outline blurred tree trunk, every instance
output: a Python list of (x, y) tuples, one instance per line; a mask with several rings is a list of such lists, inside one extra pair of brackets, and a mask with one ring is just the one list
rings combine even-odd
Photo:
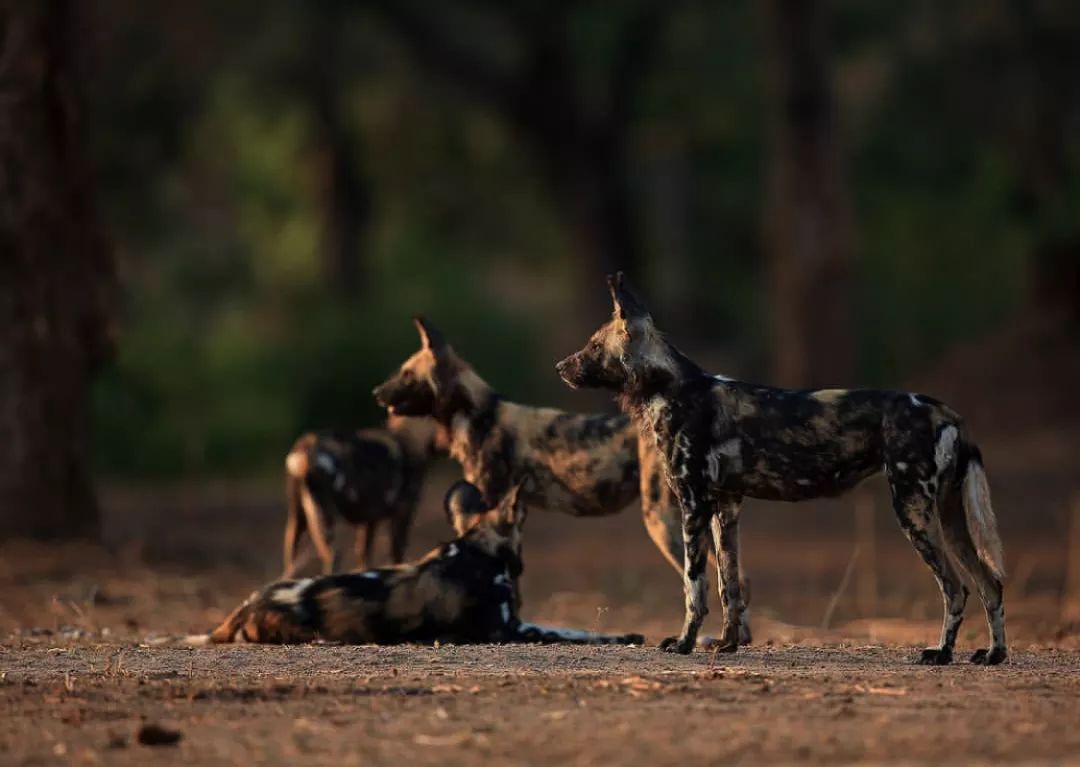
[(543, 174), (552, 198), (580, 250), (590, 279), (621, 268), (643, 280), (644, 261), (629, 171), (629, 143), (641, 91), (677, 2), (641, 0), (620, 18), (616, 13), (614, 51), (605, 74), (607, 90), (600, 99), (590, 98), (580, 80), (572, 44), (575, 3), (563, 1), (532, 5), (490, 4), (483, 6), (490, 21), (506, 28), (519, 51), (519, 64), (511, 69), (460, 40), (449, 20), (402, 0), (369, 0), (369, 4), (407, 42), (418, 61), (437, 75), (452, 81), (492, 107), (520, 135)]
[(791, 386), (843, 385), (853, 375), (854, 339), (851, 303), (852, 224), (850, 206), (839, 151), (828, 42), (827, 11), (823, 0), (767, 0), (765, 44), (769, 92), (768, 171), (764, 225), (773, 326), (774, 368), (779, 383)]
[(89, 448), (88, 399), (93, 370), (109, 350), (107, 308), (114, 282), (111, 258), (98, 227), (88, 169), (83, 153), (75, 79), (73, 5), (69, 0), (1, 0), (0, 9), (0, 279), (0, 535), (48, 538), (95, 536), (98, 531), (98, 511), (88, 470)]
[(313, 119), (319, 159), (318, 168), (324, 220), (321, 246), (325, 255), (325, 271), (328, 282), (342, 299), (354, 300), (364, 288), (364, 238), (371, 216), (370, 194), (359, 166), (360, 159), (341, 100), (343, 63), (341, 53), (341, 3), (336, 1), (309, 9), (312, 27), (306, 65), (306, 94)]

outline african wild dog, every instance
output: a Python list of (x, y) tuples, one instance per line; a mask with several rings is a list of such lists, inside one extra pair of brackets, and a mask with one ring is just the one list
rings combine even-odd
[(621, 273), (608, 279), (614, 306), (613, 318), (597, 331), (582, 350), (556, 364), (559, 374), (570, 387), (594, 387), (616, 391), (622, 408), (632, 416), (644, 440), (654, 441), (664, 462), (666, 475), (683, 510), (686, 618), (681, 635), (665, 640), (662, 646), (673, 652), (689, 653), (706, 610), (706, 528), (710, 526), (717, 553), (721, 597), (727, 610), (721, 649), (736, 651), (736, 631), (743, 604), (737, 573), (739, 509), (743, 497), (796, 501), (840, 494), (884, 467), (901, 527), (938, 580), (946, 609), (940, 645), (922, 652), (922, 664), (950, 663), (968, 592), (952, 559), (971, 577), (985, 608), (992, 637), (991, 647), (974, 653), (972, 663), (999, 664), (1007, 657), (1002, 590), (1003, 556), (980, 454), (957, 413), (927, 396), (891, 391), (829, 389), (792, 391), (709, 376), (660, 335), (645, 307), (626, 286)]
[[(554, 409), (533, 407), (510, 402), (498, 394), (453, 350), (439, 332), (419, 316), (414, 321), (421, 338), (421, 349), (404, 362), (396, 374), (373, 391), (376, 400), (394, 415), (433, 416), (452, 457), (462, 465), (465, 479), (479, 487), (488, 503), (493, 503), (517, 481), (524, 479), (527, 503), (580, 516), (597, 516), (617, 513), (640, 495), (646, 530), (663, 555), (681, 574), (683, 558), (682, 528), (678, 509), (662, 476), (659, 457), (651, 441), (638, 441), (636, 427), (626, 415), (573, 414)], [(749, 618), (745, 612), (740, 618), (742, 643), (750, 642)]]
[(287, 521), (284, 538), (284, 577), (293, 577), (303, 564), (295, 558), (302, 535), (308, 531), (326, 575), (339, 569), (332, 538), (337, 517), (356, 526), (355, 556), (357, 570), (366, 567), (372, 552), (377, 529), (383, 521), (389, 521), (392, 562), (399, 563), (403, 561), (412, 522), (427, 465), (435, 450), (435, 427), (431, 420), (390, 416), (384, 429), (366, 429), (353, 432), (312, 432), (299, 437), (286, 458)]
[(517, 486), (493, 509), (488, 510), (476, 488), (462, 481), (449, 490), (444, 504), (459, 537), (435, 549), (413, 564), (274, 583), (255, 593), (209, 634), (187, 637), (188, 644), (243, 642), (264, 643), (298, 643), (319, 640), (356, 644), (524, 642), (602, 644), (642, 644), (644, 638), (636, 634), (609, 635), (539, 626), (520, 621), (515, 587), (522, 572), (521, 537), (526, 511)]

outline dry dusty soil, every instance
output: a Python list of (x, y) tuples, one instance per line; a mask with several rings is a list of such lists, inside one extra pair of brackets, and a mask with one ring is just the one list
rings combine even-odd
[[(191, 649), (161, 640), (208, 628), (278, 568), (281, 503), (275, 496), (174, 493), (165, 498), (123, 494), (108, 499), (105, 546), (0, 545), (0, 765), (96, 764), (109, 765), (591, 764), (832, 763), (1080, 763), (1080, 623), (1069, 617), (1067, 517), (1048, 513), (1038, 528), (1018, 514), (1002, 519), (1011, 576), (1007, 598), (1013, 654), (1008, 665), (989, 669), (965, 663), (935, 669), (912, 664), (919, 648), (937, 636), (941, 607), (934, 583), (882, 507), (870, 532), (852, 523), (852, 506), (747, 508), (744, 562), (752, 577), (754, 644), (732, 656), (674, 656), (657, 651), (654, 643), (680, 625), (680, 582), (651, 547), (633, 510), (606, 520), (576, 520), (553, 514), (531, 514), (525, 535), (524, 618), (563, 626), (646, 633), (649, 646), (618, 648), (492, 646), (454, 647), (233, 646)], [(420, 554), (447, 533), (435, 500), (428, 497), (411, 553)], [(961, 660), (986, 641), (985, 625), (973, 600), (958, 648)], [(1002, 504), (1023, 511), (1021, 490)]]
[[(1080, 760), (1080, 653), (1063, 651), (1020, 652), (1002, 669), (912, 667), (910, 651), (877, 647), (759, 647), (719, 660), (702, 653), (676, 658), (652, 648), (479, 647), (401, 648), (343, 647), (233, 647), (204, 650), (35, 641), (4, 649), (3, 662), (8, 671), (0, 691), (0, 761), (6, 764), (412, 764), (673, 764), (730, 762), (1059, 762)], [(146, 721), (181, 734), (176, 745), (142, 746), (137, 734)]]

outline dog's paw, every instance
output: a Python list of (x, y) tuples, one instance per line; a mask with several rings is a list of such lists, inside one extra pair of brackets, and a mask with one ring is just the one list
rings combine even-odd
[(752, 642), (752, 633), (749, 624), (744, 622), (740, 625), (739, 634), (739, 645), (750, 645)]
[(1007, 659), (1007, 652), (1004, 648), (994, 647), (989, 649), (984, 648), (976, 651), (971, 657), (970, 662), (977, 665), (999, 665)]
[(689, 654), (693, 648), (693, 642), (682, 636), (668, 637), (661, 641), (658, 648), (666, 652), (678, 654)]
[(940, 648), (928, 648), (924, 649), (918, 662), (922, 665), (947, 665), (951, 663), (953, 658), (951, 650)]

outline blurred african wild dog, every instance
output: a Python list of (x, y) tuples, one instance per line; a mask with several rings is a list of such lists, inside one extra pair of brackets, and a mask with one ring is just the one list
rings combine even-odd
[(682, 508), (686, 566), (684, 578), (686, 613), (682, 634), (665, 640), (662, 646), (674, 652), (689, 653), (706, 610), (706, 533), (710, 525), (717, 555), (720, 592), (727, 613), (721, 649), (736, 651), (738, 619), (744, 607), (738, 576), (738, 519), (742, 497), (795, 501), (837, 495), (884, 468), (900, 525), (939, 583), (946, 606), (940, 645), (922, 652), (922, 664), (950, 663), (968, 592), (959, 570), (970, 577), (984, 606), (993, 642), (973, 655), (972, 663), (1000, 664), (1007, 656), (1003, 601), (1003, 556), (981, 456), (959, 415), (940, 402), (923, 395), (894, 391), (825, 389), (793, 391), (745, 383), (705, 373), (661, 335), (643, 304), (627, 287), (621, 273), (608, 279), (614, 305), (613, 318), (595, 332), (583, 349), (556, 364), (559, 374), (570, 387), (594, 387), (614, 391), (646, 440), (656, 443), (667, 477)]
[(320, 640), (354, 644), (532, 642), (565, 642), (589, 644), (642, 644), (644, 638), (637, 634), (609, 635), (539, 626), (522, 622), (518, 615), (517, 581), (522, 572), (521, 539), (526, 510), (517, 486), (494, 508), (489, 510), (477, 488), (461, 480), (446, 494), (445, 508), (458, 537), (410, 564), (371, 570), (272, 583), (250, 597), (210, 634), (187, 637), (188, 644), (243, 642), (264, 643), (298, 643)]
[(337, 571), (339, 564), (333, 541), (335, 523), (339, 518), (356, 526), (355, 556), (357, 569), (363, 569), (370, 559), (378, 527), (385, 521), (389, 523), (392, 561), (397, 564), (403, 561), (412, 522), (428, 462), (435, 451), (436, 426), (428, 419), (409, 418), (390, 416), (384, 429), (366, 429), (353, 432), (330, 431), (306, 433), (296, 441), (285, 460), (286, 478), (287, 520), (284, 538), (284, 577), (293, 577), (304, 563), (295, 557), (304, 532), (309, 533), (325, 575)]
[[(392, 414), (411, 416), (432, 416), (440, 430), (440, 442), (447, 445), (451, 456), (462, 465), (464, 477), (480, 489), (488, 503), (494, 503), (517, 482), (525, 479), (525, 496), (528, 504), (581, 516), (597, 516), (617, 513), (640, 496), (646, 530), (665, 558), (682, 573), (683, 545), (679, 510), (662, 475), (658, 454), (651, 440), (639, 441), (636, 427), (626, 415), (578, 414), (514, 403), (497, 394), (452, 348), (432, 325), (418, 316), (415, 321), (422, 347), (402, 364), (397, 372), (373, 391), (376, 400)], [(749, 618), (745, 611), (740, 617), (742, 642), (750, 642)]]

